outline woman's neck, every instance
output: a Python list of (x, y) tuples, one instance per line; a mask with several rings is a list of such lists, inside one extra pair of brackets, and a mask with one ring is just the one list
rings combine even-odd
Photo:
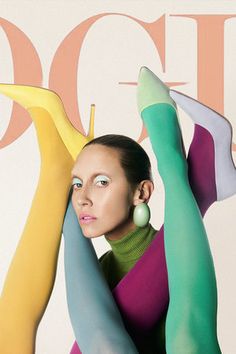
[(152, 240), (154, 235), (157, 231), (149, 224), (142, 228), (135, 226), (134, 230), (129, 232), (121, 238), (116, 240), (110, 240), (106, 238), (111, 247), (116, 262), (121, 263), (125, 262), (125, 263), (139, 259)]

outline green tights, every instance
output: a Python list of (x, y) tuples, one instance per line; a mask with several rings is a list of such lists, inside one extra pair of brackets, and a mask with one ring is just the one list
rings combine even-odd
[(155, 103), (145, 107), (140, 113), (151, 139), (153, 150), (158, 160), (158, 169), (164, 185), (165, 193), (165, 210), (164, 217), (165, 249), (168, 273), (170, 300), (166, 323), (166, 349), (168, 354), (200, 354), (204, 353), (211, 354), (221, 353), (217, 339), (216, 328), (217, 295), (215, 273), (211, 254), (206, 233), (198, 207), (189, 184), (187, 163), (184, 155), (181, 134), (174, 105), (167, 103)]

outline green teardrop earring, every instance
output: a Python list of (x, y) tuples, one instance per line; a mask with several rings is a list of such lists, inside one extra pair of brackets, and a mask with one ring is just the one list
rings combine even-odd
[(150, 217), (150, 211), (149, 206), (145, 203), (141, 203), (136, 206), (135, 206), (133, 214), (133, 221), (135, 225), (139, 227), (143, 227), (147, 225), (149, 223)]

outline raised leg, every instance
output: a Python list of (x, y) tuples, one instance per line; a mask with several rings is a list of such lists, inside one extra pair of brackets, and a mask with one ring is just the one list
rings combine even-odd
[(75, 151), (79, 152), (82, 147), (92, 136), (86, 137), (75, 130), (69, 122), (60, 99), (55, 93), (41, 88), (27, 86), (0, 84), (0, 92), (10, 97), (27, 109), (31, 116), (36, 129), (41, 157), (40, 175), (37, 188), (23, 233), (7, 274), (0, 300), (0, 354), (33, 354), (35, 349), (35, 340), (37, 328), (48, 302), (53, 287), (57, 263), (57, 258), (60, 244), (63, 219), (66, 208), (71, 176), (71, 170), (74, 163)]
[[(161, 90), (162, 84), (154, 74), (144, 67), (140, 73), (139, 100), (141, 104), (141, 115), (149, 134), (154, 152), (158, 160), (158, 169), (164, 184), (165, 192), (165, 215), (164, 219), (165, 241), (165, 249), (167, 265), (170, 297), (166, 326), (166, 345), (167, 353), (175, 354), (182, 353), (201, 353), (205, 352), (215, 354), (220, 352), (216, 331), (217, 294), (214, 267), (207, 237), (199, 210), (188, 181), (188, 166), (184, 154), (181, 136), (173, 100), (166, 94), (165, 87)], [(158, 95), (151, 101), (145, 91), (156, 85), (158, 89), (154, 92), (164, 92), (162, 96)]]
[[(99, 353), (130, 354), (134, 354), (138, 353), (124, 326), (123, 322), (118, 309), (112, 296), (109, 288), (101, 272), (94, 249), (90, 240), (86, 239), (83, 235), (71, 202), (70, 200), (67, 211), (63, 227), (64, 240), (65, 246), (65, 270), (68, 308), (75, 336), (80, 346), (82, 353), (94, 354)], [(71, 351), (78, 350), (78, 345)]]

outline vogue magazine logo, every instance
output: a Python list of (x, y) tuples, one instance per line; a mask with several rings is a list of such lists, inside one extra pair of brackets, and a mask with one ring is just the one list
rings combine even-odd
[[(80, 23), (64, 38), (56, 51), (50, 67), (48, 88), (57, 92), (62, 99), (68, 116), (71, 121), (81, 133), (85, 133), (81, 120), (78, 104), (78, 95), (77, 84), (79, 80), (77, 76), (81, 48), (85, 40), (86, 35), (92, 26), (99, 20), (108, 16), (123, 16), (131, 21), (135, 21), (142, 29), (148, 33), (149, 39), (154, 45), (162, 67), (163, 72), (166, 72), (166, 55), (166, 25), (167, 27), (166, 15), (162, 16), (153, 22), (149, 23), (128, 15), (119, 13), (102, 13), (93, 16)], [(180, 21), (184, 18), (194, 22), (196, 27), (197, 79), (197, 99), (207, 105), (211, 107), (222, 114), (224, 113), (224, 23), (229, 19), (234, 18), (236, 14), (223, 15), (183, 14), (172, 14), (168, 16), (170, 21), (174, 17)], [(20, 30), (17, 26), (0, 17), (0, 24), (6, 35), (8, 40), (12, 55), (14, 79), (13, 84), (22, 84), (36, 86), (42, 86), (42, 68), (39, 56), (33, 44), (26, 34)], [(0, 142), (0, 147), (2, 148), (10, 144), (18, 138), (29, 126), (32, 122), (27, 112), (14, 102), (9, 125)], [(167, 83), (171, 87), (180, 85), (185, 82), (170, 82)], [(124, 82), (124, 80), (116, 84), (129, 85), (135, 85), (137, 82)], [(139, 141), (145, 138), (144, 130), (140, 132)], [(233, 150), (236, 150), (236, 145), (233, 143)]]

